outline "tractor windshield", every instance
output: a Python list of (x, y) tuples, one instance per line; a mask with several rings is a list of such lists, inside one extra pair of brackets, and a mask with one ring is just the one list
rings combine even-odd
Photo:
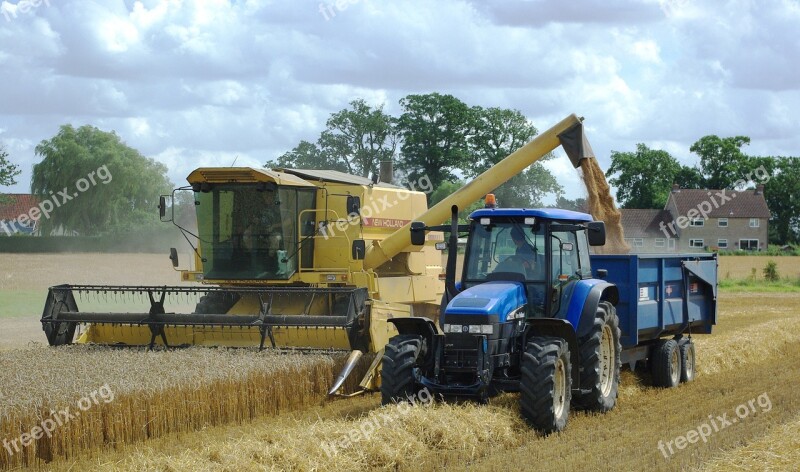
[(494, 280), (524, 281), (528, 298), (528, 309), (531, 316), (543, 316), (545, 312), (546, 263), (545, 228), (544, 224), (526, 225), (516, 222), (494, 222), (490, 225), (484, 226), (475, 221), (472, 228), (465, 258), (465, 271), (463, 280), (466, 287)]
[[(314, 207), (314, 190), (287, 187), (259, 188), (254, 184), (230, 184), (226, 185), (213, 185), (209, 191), (195, 193), (198, 228), (204, 275), (206, 279), (230, 280), (253, 279), (288, 279), (298, 267), (298, 255), (304, 258), (312, 256), (311, 240), (305, 241), (298, 253), (298, 214)], [(306, 211), (303, 215), (312, 215)]]
[(521, 274), (526, 281), (545, 281), (545, 275), (544, 252), (545, 254), (544, 232), (542, 224), (535, 229), (528, 225), (510, 223), (496, 223), (486, 226), (475, 223), (471, 235), (465, 275), (465, 280), (478, 281), (486, 281), (491, 274), (510, 273)]

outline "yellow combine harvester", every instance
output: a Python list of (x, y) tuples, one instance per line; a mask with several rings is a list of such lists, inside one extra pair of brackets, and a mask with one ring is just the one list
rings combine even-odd
[[(354, 351), (333, 390), (339, 389), (362, 352), (379, 352), (397, 332), (389, 318), (416, 316), (437, 318), (444, 289), (440, 254), (434, 244), (444, 241), (442, 233), (429, 233), (424, 247), (410, 245), (411, 220), (437, 226), (450, 218), (453, 206), (464, 208), (562, 144), (576, 168), (582, 158), (592, 157), (580, 118), (572, 114), (429, 210), (425, 193), (329, 170), (226, 168), (198, 168), (187, 177), (195, 198), (198, 231), (193, 270), (181, 270), (181, 280), (199, 282), (180, 286), (59, 285), (50, 288), (41, 322), (50, 344), (56, 346), (75, 342), (119, 345), (214, 346), (334, 349)], [(150, 306), (148, 312), (80, 312), (75, 295), (102, 294), (124, 299), (131, 295), (147, 296)], [(193, 313), (169, 313), (166, 305), (177, 300), (197, 300)], [(161, 197), (161, 218), (169, 221), (167, 198)], [(374, 388), (378, 380), (369, 374), (361, 386)], [(75, 341), (78, 324), (88, 324)], [(178, 265), (176, 250), (170, 250), (174, 267)], [(377, 370), (378, 355), (371, 372)]]

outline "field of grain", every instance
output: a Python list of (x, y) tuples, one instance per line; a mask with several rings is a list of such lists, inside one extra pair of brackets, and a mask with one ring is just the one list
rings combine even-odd
[[(0, 394), (6, 411), (28, 412), (31, 416), (0, 432), (8, 440), (35, 426), (46, 411), (41, 406), (75, 404), (79, 397), (108, 384), (115, 392), (115, 401), (87, 409), (87, 417), (96, 411), (100, 418), (56, 430), (66, 438), (78, 434), (78, 439), (62, 442), (53, 462), (46, 464), (28, 449), (29, 463), (43, 470), (152, 470), (175, 471), (212, 470), (416, 470), (454, 469), (497, 470), (526, 467), (562, 470), (795, 470), (800, 429), (800, 296), (790, 293), (721, 293), (719, 322), (712, 336), (696, 336), (698, 376), (694, 382), (666, 390), (649, 387), (647, 375), (624, 371), (618, 407), (604, 416), (573, 411), (566, 431), (542, 438), (520, 420), (515, 393), (493, 398), (489, 404), (431, 402), (411, 407), (403, 405), (381, 408), (379, 395), (323, 403), (321, 394), (336, 369), (331, 358), (312, 358), (296, 372), (273, 358), (275, 354), (209, 349), (150, 353), (73, 347), (65, 349), (34, 348), (0, 353)], [(769, 398), (770, 409), (762, 408), (726, 428), (668, 455), (658, 447), (709, 422), (709, 415), (734, 417), (738, 407), (758, 398)], [(303, 391), (315, 392), (291, 407), (282, 407), (278, 398), (293, 397)], [(76, 446), (89, 436), (96, 446), (88, 450)], [(59, 368), (43, 368), (46, 359), (57, 359)], [(159, 428), (159, 435), (142, 434), (150, 427)], [(250, 380), (223, 371), (229, 366)], [(743, 265), (748, 258), (732, 257), (726, 259)], [(151, 370), (159, 380), (147, 380)], [(127, 439), (134, 429), (141, 436)]]
[(755, 277), (759, 279), (764, 277), (762, 271), (769, 261), (774, 261), (777, 265), (777, 269), (780, 276), (795, 279), (800, 278), (800, 256), (782, 256), (778, 257), (770, 256), (724, 256), (719, 259), (718, 272), (720, 279), (731, 279), (736, 280), (747, 279), (751, 277), (755, 268)]

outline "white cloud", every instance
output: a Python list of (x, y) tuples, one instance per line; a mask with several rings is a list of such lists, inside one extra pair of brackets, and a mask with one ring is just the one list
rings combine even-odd
[[(795, 32), (800, 12), (795, 0), (724, 0), (591, 0), (587, 2), (468, 0), (382, 2), (357, 0), (328, 20), (319, 12), (319, 0), (288, 2), (165, 0), (90, 2), (64, 0), (6, 20), (0, 13), (0, 134), (24, 172), (14, 190), (26, 191), (36, 143), (53, 136), (61, 124), (92, 125), (116, 132), (130, 145), (167, 165), (174, 183), (182, 183), (190, 170), (198, 165), (261, 165), (295, 146), (302, 139), (315, 141), (329, 116), (357, 98), (386, 105), (387, 112), (398, 114), (398, 100), (409, 93), (450, 92), (471, 105), (518, 108), (542, 131), (573, 111), (585, 117), (590, 138), (601, 165), (608, 166), (610, 150), (630, 151), (640, 142), (665, 148), (688, 165), (693, 162), (688, 147), (706, 134), (752, 136), (751, 153), (795, 155), (800, 147), (798, 108), (800, 104), (800, 37)], [(577, 174), (564, 157), (546, 163), (569, 190), (581, 188)]]

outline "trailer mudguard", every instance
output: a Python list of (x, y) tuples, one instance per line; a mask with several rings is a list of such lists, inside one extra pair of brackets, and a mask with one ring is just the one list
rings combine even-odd
[(570, 322), (574, 329), (579, 339), (588, 333), (593, 325), (594, 320), (598, 305), (602, 301), (606, 300), (615, 305), (619, 302), (619, 294), (616, 285), (599, 279), (588, 279), (578, 281), (575, 286), (566, 316), (566, 320)]

